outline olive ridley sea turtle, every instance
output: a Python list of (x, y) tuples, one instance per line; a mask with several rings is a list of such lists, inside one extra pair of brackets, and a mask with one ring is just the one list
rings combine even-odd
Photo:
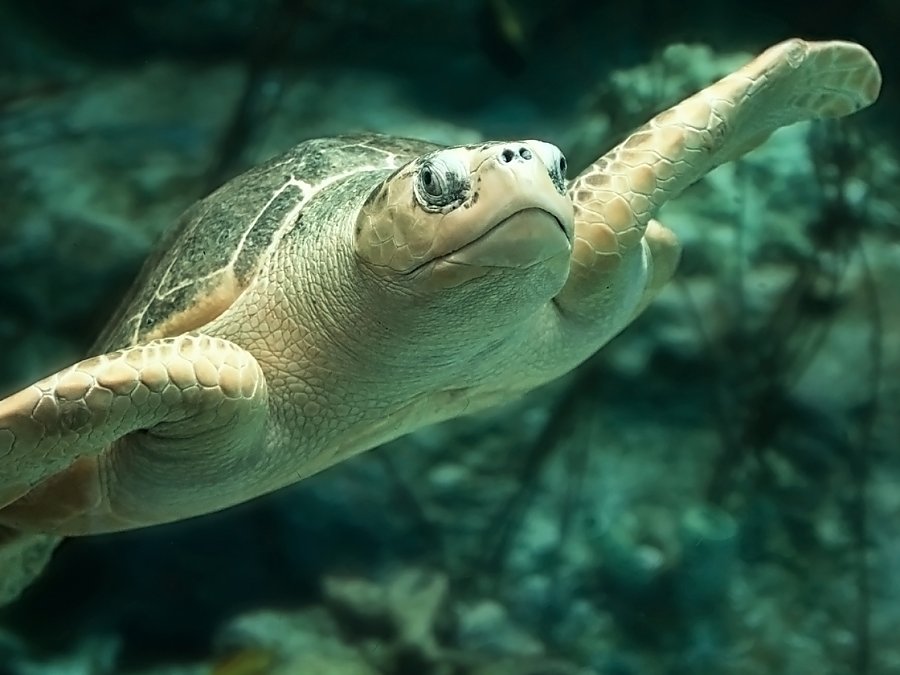
[(12, 600), (43, 567), (61, 537), (139, 528), (217, 511), (284, 487), (413, 429), (502, 402), (572, 370), (628, 325), (672, 276), (680, 254), (675, 235), (652, 218), (659, 208), (717, 165), (739, 157), (765, 140), (774, 129), (802, 120), (849, 115), (875, 101), (882, 83), (877, 64), (864, 48), (849, 42), (807, 42), (794, 38), (771, 48), (744, 67), (657, 116), (569, 182), (564, 157), (554, 145), (532, 140), (446, 148), (415, 140), (378, 136), (313, 139), (234, 179), (186, 211), (149, 262), (89, 357), (0, 401), (0, 602)]

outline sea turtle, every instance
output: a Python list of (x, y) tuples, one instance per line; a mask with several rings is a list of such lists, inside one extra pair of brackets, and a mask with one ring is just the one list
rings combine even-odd
[(0, 578), (0, 591), (9, 599), (40, 569), (59, 537), (137, 528), (213, 512), (276, 490), (413, 429), (507, 400), (573, 369), (629, 324), (670, 278), (680, 257), (677, 239), (652, 217), (662, 205), (716, 166), (756, 147), (776, 128), (805, 119), (844, 116), (873, 103), (881, 87), (878, 67), (866, 49), (848, 42), (810, 42), (794, 39), (772, 47), (743, 68), (657, 116), (568, 182), (564, 155), (549, 143), (532, 140), (449, 147), (381, 135), (312, 139), (229, 182), (187, 210), (145, 268), (89, 357), (0, 401)]

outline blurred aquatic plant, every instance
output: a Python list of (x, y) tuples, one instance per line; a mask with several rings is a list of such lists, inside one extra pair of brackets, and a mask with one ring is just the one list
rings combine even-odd
[[(856, 637), (854, 672), (863, 675), (870, 671), (870, 589), (868, 561), (867, 485), (872, 463), (872, 436), (882, 374), (882, 322), (874, 278), (861, 237), (870, 224), (865, 195), (859, 192), (873, 172), (872, 160), (858, 131), (849, 125), (836, 123), (812, 129), (810, 144), (822, 197), (818, 217), (807, 225), (808, 250), (759, 250), (757, 259), (732, 267), (731, 278), (723, 280), (719, 309), (727, 316), (718, 318), (727, 329), (713, 337), (699, 311), (693, 313), (712, 360), (714, 388), (711, 404), (722, 446), (709, 481), (707, 498), (739, 516), (742, 522), (742, 554), (747, 559), (774, 558), (787, 567), (813, 575), (804, 560), (829, 560), (815, 527), (827, 505), (837, 500), (844, 525), (851, 530), (857, 605), (849, 621)], [(869, 325), (864, 352), (869, 355), (867, 370), (859, 373), (865, 393), (852, 409), (839, 412), (801, 399), (796, 392), (798, 384), (827, 359), (842, 357), (822, 348), (838, 323), (859, 318), (841, 316), (849, 301), (851, 283), (856, 285), (855, 297), (861, 298), (863, 320)], [(751, 310), (747, 267), (773, 257), (791, 273), (772, 301)], [(680, 283), (686, 298), (691, 296), (686, 284)], [(737, 256), (747, 258), (749, 252), (738, 249)], [(736, 247), (743, 246), (739, 228)]]
[[(748, 233), (748, 223), (738, 223), (732, 254), (738, 262), (711, 271), (718, 295), (701, 313), (684, 278), (678, 283), (692, 308), (701, 345), (689, 368), (701, 379), (711, 380), (711, 405), (721, 448), (712, 469), (697, 521), (685, 514), (681, 542), (665, 568), (644, 585), (655, 599), (641, 610), (656, 606), (674, 622), (669, 628), (686, 639), (680, 656), (684, 662), (713, 664), (726, 656), (721, 634), (728, 622), (716, 626), (741, 559), (752, 564), (767, 560), (808, 580), (802, 584), (823, 583), (841, 573), (843, 556), (830, 555), (841, 539), (827, 541), (825, 520), (850, 530), (852, 542), (844, 549), (853, 559), (857, 605), (844, 625), (855, 635), (854, 673), (870, 673), (870, 587), (868, 565), (867, 483), (872, 459), (872, 428), (877, 410), (882, 366), (881, 319), (874, 277), (861, 237), (871, 223), (864, 186), (870, 183), (874, 161), (858, 131), (847, 125), (821, 125), (812, 129), (810, 143), (819, 199), (809, 207), (818, 214), (803, 227), (803, 235), (776, 242)], [(506, 494), (484, 528), (474, 578), (502, 583), (513, 545), (542, 490), (540, 486), (553, 462), (564, 465), (567, 477), (563, 490), (554, 488), (559, 535), (540, 565), (550, 580), (543, 592), (541, 622), (550, 636), (565, 607), (563, 561), (584, 492), (585, 469), (592, 447), (592, 420), (608, 389), (608, 363), (594, 358), (563, 383), (537, 435), (509, 461), (516, 488)], [(858, 402), (836, 409), (803, 393), (804, 382), (830, 358), (840, 358), (831, 339), (837, 325), (860, 319), (868, 362), (859, 372)], [(626, 546), (604, 560), (605, 573), (632, 575), (641, 571), (630, 563), (634, 548)], [(610, 603), (609, 588), (589, 586), (580, 589), (614, 612), (618, 623), (626, 617)], [(695, 549), (686, 544), (692, 525), (712, 528)], [(765, 291), (756, 286), (761, 270), (777, 270), (774, 284)], [(612, 588), (618, 593), (629, 584), (612, 579)], [(709, 321), (710, 306), (719, 313)], [(857, 309), (848, 319), (848, 307)]]

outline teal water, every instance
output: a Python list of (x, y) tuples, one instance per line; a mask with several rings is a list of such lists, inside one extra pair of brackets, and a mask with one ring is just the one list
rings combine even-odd
[[(1, 4), (0, 188), (5, 212), (0, 229), (0, 386), (3, 396), (83, 358), (159, 236), (185, 208), (228, 179), (307, 138), (371, 130), (452, 145), (535, 137), (559, 145), (568, 159), (570, 178), (655, 113), (738, 67), (764, 48), (786, 37), (855, 39), (872, 50), (886, 77), (879, 103), (843, 122), (790, 126), (747, 157), (713, 172), (658, 214), (684, 244), (683, 260), (673, 282), (623, 334), (571, 373), (504, 406), (418, 431), (275, 493), (217, 514), (132, 532), (67, 539), (35, 582), (0, 612), (0, 673), (14, 675), (79, 673), (256, 675), (264, 673), (547, 675), (826, 673), (864, 675), (900, 673), (895, 628), (900, 620), (896, 396), (900, 382), (898, 222), (893, 29), (900, 17), (890, 1), (811, 11), (799, 3), (763, 3), (737, 12), (717, 2), (685, 5), (484, 0), (442, 4), (423, 0), (307, 2), (89, 3), (70, 7), (43, 1)], [(0, 457), (3, 479), (15, 470)]]

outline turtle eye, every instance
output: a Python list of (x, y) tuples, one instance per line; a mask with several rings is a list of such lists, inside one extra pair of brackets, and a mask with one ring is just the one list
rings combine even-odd
[(440, 198), (444, 192), (444, 187), (440, 181), (435, 176), (433, 169), (427, 166), (422, 169), (420, 178), (423, 190), (431, 197)]
[(559, 192), (564, 194), (566, 189), (567, 178), (566, 174), (567, 170), (567, 161), (564, 155), (557, 149), (548, 167), (548, 169), (551, 179)]
[(556, 145), (540, 141), (533, 140), (528, 142), (529, 146), (539, 157), (546, 168), (549, 176), (557, 191), (561, 194), (565, 194), (567, 187), (567, 162), (565, 157)]
[(415, 196), (420, 205), (428, 211), (448, 211), (462, 203), (468, 191), (469, 185), (467, 168), (457, 159), (439, 154), (424, 160), (419, 168), (415, 183)]

